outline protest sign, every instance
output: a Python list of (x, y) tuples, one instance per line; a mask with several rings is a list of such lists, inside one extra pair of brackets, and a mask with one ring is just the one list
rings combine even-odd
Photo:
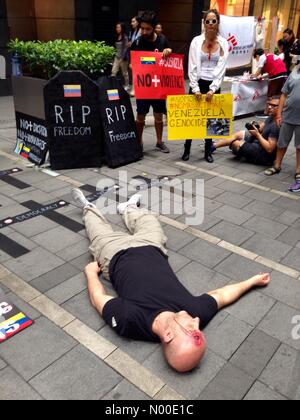
[(232, 137), (233, 113), (233, 98), (231, 94), (224, 94), (222, 95), (215, 95), (210, 103), (206, 101), (206, 95), (203, 95), (201, 101), (198, 101), (194, 95), (176, 96), (169, 96), (167, 101), (168, 113), (168, 139), (173, 140), (217, 138), (223, 139)]
[(255, 44), (255, 17), (241, 17), (223, 16), (222, 14), (220, 25), (220, 35), (228, 40), (230, 53), (228, 61), (227, 68), (231, 69), (248, 65), (252, 62), (253, 53)]
[(162, 53), (152, 52), (131, 51), (131, 60), (133, 73), (135, 94), (137, 99), (165, 100), (168, 95), (182, 95), (185, 93), (184, 70), (184, 56), (182, 55), (171, 54), (168, 58), (164, 59), (163, 60)]
[(105, 155), (105, 159), (108, 165), (113, 168), (128, 164), (136, 161), (142, 158), (142, 149), (138, 142), (138, 138), (133, 110), (129, 95), (124, 89), (121, 83), (115, 77), (104, 77), (99, 80), (100, 96), (100, 111), (102, 123)]
[(33, 324), (33, 321), (29, 318), (22, 312), (16, 307), (12, 304), (5, 301), (0, 300), (0, 343), (1, 343), (27, 328)]
[(87, 77), (83, 72), (77, 71), (64, 71), (59, 73), (46, 85), (44, 90), (45, 106), (45, 111), (48, 128), (50, 159), (50, 163), (53, 170), (100, 167), (102, 160), (101, 142), (102, 134), (99, 104), (99, 89), (96, 83)]
[(42, 165), (45, 161), (48, 150), (48, 135), (45, 121), (32, 116), (28, 115), (18, 112), (16, 112), (17, 140), (15, 148), (15, 153), (23, 157), (33, 163), (37, 165)]

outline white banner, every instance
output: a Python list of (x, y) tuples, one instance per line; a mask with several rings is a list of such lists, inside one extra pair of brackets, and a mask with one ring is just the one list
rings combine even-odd
[(230, 17), (221, 15), (220, 35), (228, 40), (230, 47), (230, 52), (228, 68), (229, 69), (245, 66), (251, 64), (255, 42), (255, 29), (256, 31), (255, 17)]
[(268, 87), (268, 82), (266, 79), (261, 81), (235, 82), (232, 85), (232, 89), (231, 93), (233, 94), (234, 102), (234, 117), (251, 114), (257, 112), (264, 111), (266, 106), (267, 101)]

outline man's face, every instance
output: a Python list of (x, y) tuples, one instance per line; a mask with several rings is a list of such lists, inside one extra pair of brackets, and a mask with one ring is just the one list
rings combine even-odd
[(268, 102), (267, 107), (267, 111), (268, 115), (272, 117), (276, 117), (278, 111), (279, 101), (280, 100), (270, 99)]
[(152, 40), (154, 36), (154, 29), (150, 24), (146, 23), (143, 22), (141, 25), (141, 33), (143, 38), (147, 40)]
[(189, 337), (193, 341), (195, 345), (202, 345), (205, 340), (203, 334), (200, 330), (200, 318), (192, 318), (187, 312), (183, 311), (177, 314), (174, 318), (174, 324), (177, 334), (180, 334), (182, 336)]

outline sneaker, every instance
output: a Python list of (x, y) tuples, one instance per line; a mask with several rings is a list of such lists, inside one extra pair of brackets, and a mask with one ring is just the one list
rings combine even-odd
[(289, 191), (295, 193), (296, 193), (300, 192), (300, 175), (297, 175), (295, 179), (295, 183), (294, 183), (289, 187)]
[(74, 201), (79, 207), (83, 209), (87, 207), (97, 208), (96, 207), (96, 206), (88, 201), (81, 190), (79, 189), (73, 188), (71, 192), (72, 197)]
[(157, 144), (156, 146), (156, 150), (161, 151), (163, 153), (170, 153), (170, 152), (169, 148), (164, 144), (166, 143), (160, 143), (162, 144)]
[(118, 209), (118, 213), (122, 215), (124, 214), (127, 208), (131, 206), (134, 207), (140, 207), (142, 197), (140, 194), (136, 194), (130, 198), (130, 200), (124, 203), (119, 204)]

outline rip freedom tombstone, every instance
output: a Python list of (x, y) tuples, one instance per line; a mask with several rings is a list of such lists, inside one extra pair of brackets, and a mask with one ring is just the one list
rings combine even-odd
[(105, 150), (105, 158), (108, 166), (113, 168), (129, 164), (143, 158), (142, 148), (138, 143), (138, 138), (133, 111), (129, 95), (123, 88), (121, 83), (115, 77), (104, 77), (98, 80), (100, 91), (100, 110), (103, 129), (104, 144)]
[(45, 121), (32, 116), (28, 115), (18, 112), (16, 112), (17, 140), (15, 148), (15, 153), (23, 157), (33, 163), (39, 166), (43, 164), (45, 161), (49, 147), (48, 142), (48, 134)]
[(48, 132), (51, 169), (55, 170), (100, 167), (102, 162), (101, 143), (102, 132), (101, 128), (99, 104), (99, 92), (97, 84), (90, 79), (82, 71), (65, 71), (58, 73), (44, 88), (45, 110)]

